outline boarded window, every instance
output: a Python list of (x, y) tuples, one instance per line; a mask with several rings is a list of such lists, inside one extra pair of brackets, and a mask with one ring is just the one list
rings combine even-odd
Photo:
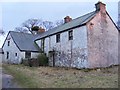
[(73, 40), (73, 30), (72, 30), (68, 32), (68, 40)]
[(10, 41), (8, 41), (8, 46), (10, 46)]
[(60, 34), (57, 34), (56, 37), (56, 43), (60, 42)]
[(25, 52), (25, 58), (31, 58), (31, 52)]
[(7, 56), (6, 59), (9, 59), (9, 52), (7, 52)]

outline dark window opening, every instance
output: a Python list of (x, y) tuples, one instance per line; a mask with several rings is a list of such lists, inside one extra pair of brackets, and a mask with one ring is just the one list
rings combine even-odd
[(6, 59), (9, 59), (9, 52), (7, 52), (7, 56)]
[(15, 53), (15, 56), (17, 56), (17, 53)]
[(25, 58), (31, 58), (31, 52), (25, 52)]
[(72, 30), (68, 32), (68, 38), (69, 40), (73, 40), (73, 30)]
[(10, 41), (8, 41), (8, 46), (10, 46)]
[(57, 34), (56, 37), (56, 41), (57, 43), (60, 42), (60, 34)]

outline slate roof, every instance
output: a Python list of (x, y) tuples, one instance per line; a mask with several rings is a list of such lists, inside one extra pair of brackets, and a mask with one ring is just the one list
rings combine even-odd
[(71, 21), (67, 23), (65, 23), (59, 26), (47, 31), (36, 38), (35, 41), (40, 39), (54, 34), (57, 33), (67, 30), (68, 30), (75, 27), (84, 25), (85, 24), (95, 16), (97, 12), (96, 11), (92, 11), (94, 12), (91, 12), (82, 16), (72, 20), (73, 21)]
[(38, 50), (34, 42), (34, 39), (37, 37), (31, 34), (19, 32), (11, 31), (9, 32), (14, 42), (20, 50), (21, 51), (27, 51), (38, 52)]

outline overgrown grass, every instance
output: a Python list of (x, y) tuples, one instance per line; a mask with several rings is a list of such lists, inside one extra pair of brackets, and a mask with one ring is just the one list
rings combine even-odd
[[(26, 73), (19, 71), (21, 69), (19, 68), (23, 66), (21, 65), (3, 65), (3, 68), (8, 72), (6, 73), (10, 73), (13, 77), (14, 76), (15, 79), (18, 83), (19, 84), (24, 88), (37, 88), (36, 84), (32, 82), (34, 82), (34, 81), (32, 77), (32, 76), (26, 74)], [(32, 70), (32, 69), (31, 68), (31, 70)]]
[(3, 66), (5, 69), (6, 70), (13, 75), (18, 82), (25, 87), (30, 88), (118, 88), (118, 66), (115, 66), (111, 68), (105, 68), (98, 71), (96, 70), (91, 70), (86, 72), (86, 70), (67, 69), (63, 68), (47, 67), (43, 66), (39, 67), (31, 67), (20, 65), (3, 65)]

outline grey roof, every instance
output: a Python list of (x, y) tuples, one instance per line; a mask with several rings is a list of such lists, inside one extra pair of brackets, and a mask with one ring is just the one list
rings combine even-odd
[(67, 23), (65, 23), (59, 26), (47, 31), (36, 38), (35, 40), (39, 40), (40, 38), (44, 38), (45, 37), (56, 33), (61, 32), (65, 30), (67, 30), (75, 27), (80, 26), (86, 23), (94, 17), (96, 13), (96, 11), (92, 11), (94, 12), (91, 12), (82, 16), (72, 20), (73, 21), (71, 21)]
[(38, 52), (38, 50), (34, 42), (34, 39), (37, 37), (31, 34), (19, 32), (11, 31), (9, 32), (11, 36), (13, 39), (13, 40), (17, 46), (21, 51), (27, 51)]

